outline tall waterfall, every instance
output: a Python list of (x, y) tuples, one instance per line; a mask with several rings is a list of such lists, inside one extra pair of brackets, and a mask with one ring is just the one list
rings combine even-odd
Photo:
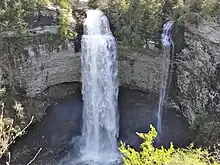
[(166, 101), (167, 97), (166, 92), (167, 94), (167, 89), (168, 89), (170, 84), (172, 72), (172, 60), (174, 53), (174, 44), (171, 37), (171, 32), (174, 22), (175, 21), (168, 21), (164, 24), (163, 29), (162, 38), (163, 54), (161, 57), (161, 61), (162, 71), (161, 77), (160, 94), (159, 101), (157, 119), (158, 117), (157, 124), (157, 130), (159, 134), (161, 133), (162, 129), (162, 122), (163, 106)]
[(83, 125), (82, 132), (83, 140), (82, 151), (85, 161), (94, 162), (104, 165), (111, 159), (113, 159), (118, 156), (117, 141), (117, 137), (119, 133), (117, 103), (118, 105), (118, 74), (116, 50), (116, 42), (110, 29), (107, 17), (99, 10), (87, 10), (87, 17), (84, 22), (84, 34), (82, 38), (82, 53), (81, 57), (82, 71), (82, 92), (84, 104), (83, 105)]

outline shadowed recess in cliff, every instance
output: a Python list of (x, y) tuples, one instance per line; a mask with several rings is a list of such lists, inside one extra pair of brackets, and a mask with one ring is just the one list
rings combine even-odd
[(117, 138), (119, 134), (118, 113), (118, 73), (116, 51), (116, 44), (115, 39), (112, 35), (107, 17), (100, 10), (87, 10), (87, 17), (84, 22), (84, 34), (82, 37), (82, 54), (81, 58), (82, 68), (82, 84), (83, 106), (83, 121), (82, 136), (80, 139), (80, 145), (79, 149), (80, 151), (79, 158), (75, 160), (68, 160), (62, 164), (68, 165), (75, 164), (94, 164), (107, 165), (114, 164), (119, 161), (120, 161), (117, 146)]
[(172, 64), (174, 53), (174, 44), (171, 37), (171, 33), (174, 22), (175, 21), (168, 21), (163, 25), (162, 39), (161, 39), (163, 47), (163, 53), (161, 57), (161, 64), (162, 70), (161, 79), (160, 92), (159, 101), (157, 119), (158, 117), (157, 126), (157, 130), (159, 134), (159, 138), (160, 138), (160, 134), (162, 134), (162, 123), (163, 107), (167, 100), (167, 88), (168, 90), (170, 85), (172, 74)]

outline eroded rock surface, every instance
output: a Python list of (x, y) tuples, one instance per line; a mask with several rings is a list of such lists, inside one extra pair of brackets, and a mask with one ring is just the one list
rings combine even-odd
[[(185, 34), (186, 46), (181, 52), (176, 55), (175, 64), (175, 80), (173, 80), (176, 88), (173, 97), (179, 105), (181, 111), (189, 120), (193, 125), (200, 129), (202, 140), (206, 143), (213, 141), (218, 141), (218, 137), (220, 137), (219, 123), (220, 119), (220, 113), (219, 109), (220, 105), (220, 99), (219, 95), (220, 90), (219, 77), (220, 51), (219, 47), (220, 45), (220, 27), (217, 23), (204, 20), (197, 27), (189, 26)], [(212, 136), (212, 139), (208, 138)]]
[[(24, 91), (28, 97), (33, 97), (43, 91), (47, 88), (51, 86), (65, 82), (77, 82), (81, 81), (80, 73), (81, 71), (80, 53), (75, 53), (74, 48), (74, 44), (70, 42), (56, 44), (52, 43), (51, 45), (46, 44), (32, 45), (28, 45), (21, 48), (19, 52), (16, 52), (16, 46), (14, 49), (10, 48), (11, 53), (5, 51), (1, 58), (7, 59), (1, 64), (2, 74), (8, 75), (7, 80), (11, 86), (18, 87)], [(158, 84), (160, 71), (159, 70), (159, 60), (153, 51), (139, 52), (131, 51), (128, 49), (123, 48), (119, 48), (119, 72), (120, 80), (121, 84), (130, 86), (145, 90), (156, 91), (158, 90)]]
[[(219, 24), (213, 21), (201, 20), (197, 26), (190, 25), (186, 25), (185, 31), (173, 30), (177, 33), (175, 43), (177, 46), (177, 51), (174, 62), (171, 96), (173, 105), (181, 111), (188, 119), (192, 126), (198, 127), (205, 140), (209, 137), (220, 137), (219, 124), (220, 88), (219, 84), (220, 66), (220, 28)], [(41, 19), (41, 13), (38, 13), (36, 24), (39, 34), (31, 38), (14, 38), (16, 42), (9, 38), (0, 42), (1, 47), (0, 58), (0, 75), (2, 85), (8, 83), (12, 89), (20, 93), (28, 99), (32, 99), (39, 96), (49, 87), (58, 84), (68, 82), (77, 82), (81, 81), (80, 70), (80, 53), (75, 53), (76, 50), (72, 41), (60, 42), (60, 38), (53, 37), (58, 32), (56, 27), (53, 28), (53, 33), (43, 31), (46, 29), (38, 26), (45, 25), (54, 25), (56, 22), (56, 17), (50, 18), (54, 11), (51, 11), (51, 15), (45, 15), (45, 19), (53, 19), (49, 21)], [(144, 28), (139, 29), (136, 34), (132, 32), (133, 24), (128, 26), (126, 19), (124, 23), (116, 16), (118, 23), (123, 23), (123, 27), (119, 24), (117, 28), (121, 30), (120, 34), (115, 33), (120, 41), (120, 36), (125, 32), (133, 39), (139, 41), (142, 36), (144, 41), (136, 44), (139, 46), (137, 50), (133, 45), (126, 47), (119, 46), (118, 56), (119, 60), (119, 72), (120, 84), (129, 87), (157, 93), (160, 85), (160, 56), (162, 55), (158, 50), (157, 45), (150, 42), (153, 40), (159, 41), (160, 33), (156, 38), (152, 39), (152, 35), (143, 35), (142, 31), (147, 32)], [(78, 8), (87, 8), (87, 1), (84, 3), (79, 3)], [(182, 38), (183, 32), (185, 36), (185, 44)], [(133, 9), (130, 9), (131, 13), (131, 18), (133, 17)], [(124, 13), (125, 19), (130, 13)], [(137, 19), (142, 26), (145, 25)], [(209, 127), (213, 128), (210, 133)], [(210, 141), (219, 140), (216, 138)], [(106, 0), (106, 4), (111, 1)], [(157, 34), (153, 33), (154, 38)], [(138, 7), (134, 11), (138, 11)], [(122, 36), (127, 40), (126, 36)], [(134, 42), (129, 40), (129, 43)]]
[(151, 50), (139, 51), (133, 51), (128, 48), (119, 48), (119, 56), (118, 54), (119, 60), (119, 72), (120, 82), (122, 85), (131, 87), (147, 91), (158, 92), (160, 83), (160, 76), (161, 72), (159, 56), (157, 55), (160, 53)]

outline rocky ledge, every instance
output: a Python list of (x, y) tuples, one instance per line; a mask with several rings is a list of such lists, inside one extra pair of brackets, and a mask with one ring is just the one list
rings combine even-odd
[[(29, 97), (33, 97), (42, 92), (49, 87), (58, 84), (66, 82), (80, 82), (81, 78), (80, 53), (75, 53), (74, 43), (70, 41), (66, 42), (55, 41), (60, 39), (53, 35), (47, 35), (49, 34), (25, 39), (22, 44), (27, 43), (27, 44), (21, 47), (17, 47), (18, 42), (15, 37), (14, 40), (9, 40), (10, 48), (1, 54), (1, 58), (4, 59), (1, 63), (0, 77), (4, 78), (4, 75), (8, 75), (8, 78), (3, 80), (8, 82), (10, 85), (23, 91)], [(144, 90), (157, 91), (159, 86), (159, 73), (160, 75), (159, 58), (154, 53), (153, 51), (147, 50), (144, 52), (138, 51), (140, 52), (130, 51), (128, 48), (119, 48), (119, 75), (121, 84), (127, 86), (138, 88)], [(38, 43), (37, 40), (41, 40)]]

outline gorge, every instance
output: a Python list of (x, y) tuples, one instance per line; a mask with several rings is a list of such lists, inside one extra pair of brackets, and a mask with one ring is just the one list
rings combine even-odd
[[(82, 96), (80, 91), (90, 88), (86, 94), (93, 96), (87, 98), (95, 100), (95, 104), (89, 106), (94, 115), (100, 113), (93, 111), (95, 106), (101, 106), (101, 102), (109, 105), (109, 102), (103, 99), (114, 94), (107, 90), (113, 88), (108, 86), (110, 81), (101, 82), (101, 76), (90, 76), (81, 71), (82, 66), (81, 59), (85, 51), (83, 44), (80, 52), (74, 52), (78, 49), (72, 40), (62, 40), (59, 35), (57, 26), (51, 25), (34, 29), (31, 35), (23, 37), (3, 37), (4, 42), (0, 42), (1, 52), (1, 64), (0, 69), (1, 85), (6, 86), (8, 90), (7, 97), (3, 99), (10, 106), (14, 103), (8, 100), (9, 97), (21, 102), (24, 108), (25, 118), (19, 118), (15, 121), (27, 123), (33, 115), (36, 123), (27, 130), (28, 133), (17, 140), (11, 148), (11, 165), (26, 164), (40, 148), (44, 148), (32, 164), (54, 164), (63, 159), (71, 160), (79, 154), (71, 149), (81, 146), (80, 138), (83, 134), (87, 137), (86, 148), (100, 148), (99, 142), (103, 140), (104, 148), (115, 150), (115, 146), (108, 145), (112, 139), (111, 144), (116, 143), (116, 139), (111, 138), (117, 136), (117, 142), (123, 141), (139, 151), (141, 140), (135, 132), (148, 132), (150, 123), (156, 126), (160, 137), (158, 146), (163, 145), (167, 147), (172, 140), (176, 146), (185, 147), (192, 141), (199, 145), (211, 145), (219, 141), (219, 84), (219, 39), (220, 31), (218, 22), (202, 17), (197, 24), (187, 22), (183, 24), (179, 19), (173, 18), (163, 9), (168, 20), (176, 20), (168, 29), (172, 27), (172, 32), (167, 31), (167, 35), (173, 42), (167, 50), (162, 51), (161, 39), (162, 29), (158, 33), (160, 37), (151, 37), (156, 35), (152, 29), (157, 30), (165, 24), (163, 16), (159, 13), (162, 9), (158, 2), (158, 10), (154, 10), (158, 14), (146, 16), (141, 15), (147, 9), (142, 7), (151, 5), (130, 2), (123, 6), (111, 4), (103, 1), (103, 4), (108, 4), (107, 8), (100, 3), (95, 4), (104, 11), (113, 26), (112, 33), (115, 34), (117, 45), (119, 89), (115, 88), (114, 99), (119, 91), (118, 100), (114, 103), (110, 104), (109, 109), (113, 109), (118, 102), (119, 124), (114, 125), (116, 118), (112, 117), (118, 115), (108, 114), (114, 126), (108, 124), (108, 119), (102, 120), (102, 114), (96, 121), (96, 126), (100, 124), (100, 130), (112, 130), (110, 135), (103, 133), (103, 137), (112, 137), (108, 140), (97, 138), (99, 134), (95, 128), (90, 127), (90, 133), (84, 123), (86, 111), (83, 105), (85, 101), (85, 91)], [(102, 96), (102, 90), (106, 91), (106, 97), (96, 97), (90, 87), (96, 79), (100, 81), (102, 89), (96, 90)], [(17, 111), (6, 107), (5, 115), (12, 117), (16, 115)], [(96, 51), (90, 50), (91, 56), (86, 59), (90, 60), (97, 55)], [(98, 39), (91, 39), (95, 42), (90, 46), (95, 49), (99, 43)], [(169, 51), (175, 47), (171, 54), (171, 60), (166, 60), (170, 54), (165, 51)], [(98, 71), (103, 74), (106, 67), (101, 67)], [(153, 23), (151, 17), (157, 20), (159, 24)], [(161, 61), (166, 65), (161, 69)], [(96, 138), (88, 137), (93, 133)], [(108, 73), (102, 76), (111, 77)], [(118, 125), (119, 134), (115, 131)], [(55, 11), (47, 10), (47, 14)], [(89, 83), (84, 83), (86, 77)], [(89, 113), (86, 118), (92, 117)], [(147, 25), (143, 20), (147, 20)], [(87, 65), (87, 69), (92, 67)]]

